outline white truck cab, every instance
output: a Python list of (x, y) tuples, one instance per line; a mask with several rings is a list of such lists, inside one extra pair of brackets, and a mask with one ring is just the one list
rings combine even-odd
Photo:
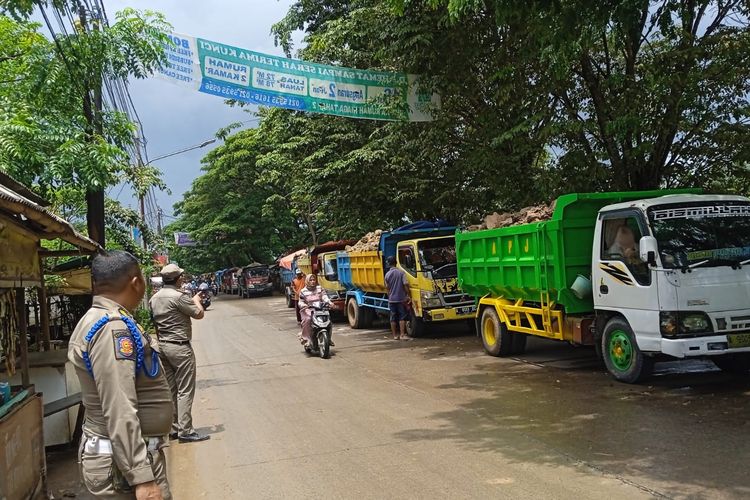
[(597, 345), (609, 370), (621, 381), (634, 382), (650, 374), (656, 356), (662, 354), (677, 358), (708, 356), (719, 368), (730, 371), (750, 371), (750, 198), (735, 196), (699, 195), (681, 194), (610, 205), (600, 210), (595, 231), (592, 258), (592, 289), (596, 318)]

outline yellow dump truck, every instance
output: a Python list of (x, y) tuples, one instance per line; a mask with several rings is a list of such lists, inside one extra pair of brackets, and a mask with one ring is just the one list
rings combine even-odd
[(366, 328), (370, 326), (376, 314), (389, 312), (386, 284), (384, 278), (386, 270), (385, 261), (390, 256), (396, 257), (396, 266), (405, 272), (410, 288), (412, 303), (412, 312), (408, 327), (409, 335), (418, 336), (424, 333), (429, 323), (461, 320), (472, 326), (476, 309), (473, 299), (459, 289), (457, 279), (454, 227), (428, 222), (416, 223), (382, 234), (377, 251), (354, 252), (337, 252), (338, 279), (346, 290), (346, 314), (351, 328)]

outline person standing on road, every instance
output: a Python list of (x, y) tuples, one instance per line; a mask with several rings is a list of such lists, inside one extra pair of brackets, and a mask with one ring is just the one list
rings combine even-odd
[(394, 340), (411, 340), (411, 337), (406, 334), (406, 324), (410, 316), (407, 306), (411, 302), (409, 285), (404, 271), (396, 267), (396, 260), (394, 256), (389, 256), (387, 259), (388, 271), (385, 275), (385, 280), (387, 291), (390, 314), (390, 324)]
[(292, 281), (292, 287), (294, 304), (298, 325), (302, 325), (302, 319), (300, 311), (299, 303), (300, 293), (305, 286), (306, 282), (306, 277), (301, 269), (297, 268), (295, 275), (295, 277)]
[(123, 251), (112, 251), (94, 257), (91, 268), (94, 295), (92, 306), (78, 323), (72, 335), (68, 349), (68, 358), (75, 369), (80, 383), (85, 418), (78, 456), (82, 478), (87, 489), (95, 498), (168, 500), (172, 498), (167, 478), (167, 467), (163, 448), (169, 445), (166, 438), (173, 420), (169, 387), (159, 358), (158, 345), (136, 322), (131, 315), (142, 299), (147, 288), (137, 260), (133, 255)]
[(163, 288), (152, 297), (149, 303), (156, 329), (165, 369), (165, 374), (171, 390), (173, 402), (173, 420), (171, 438), (179, 438), (179, 442), (194, 442), (209, 439), (211, 436), (198, 434), (193, 427), (192, 408), (195, 393), (196, 375), (196, 364), (195, 355), (191, 345), (192, 335), (192, 319), (201, 320), (204, 316), (204, 310), (201, 304), (201, 295), (197, 294), (191, 298), (180, 290), (184, 271), (175, 264), (168, 264), (160, 271), (164, 284)]

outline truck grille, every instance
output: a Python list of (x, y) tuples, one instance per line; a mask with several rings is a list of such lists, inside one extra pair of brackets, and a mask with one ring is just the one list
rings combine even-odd
[(474, 303), (474, 299), (470, 296), (462, 293), (456, 294), (446, 294), (442, 296), (447, 306), (452, 306), (469, 305)]

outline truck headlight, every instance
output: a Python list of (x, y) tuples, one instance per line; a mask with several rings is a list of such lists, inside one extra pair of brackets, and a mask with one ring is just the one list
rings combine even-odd
[(442, 302), (439, 296), (433, 292), (425, 291), (421, 291), (421, 300), (423, 308), (437, 308), (442, 306)]
[(696, 311), (664, 311), (660, 313), (660, 329), (662, 336), (666, 337), (687, 336), (693, 336), (713, 333), (713, 327), (710, 319), (705, 312)]

